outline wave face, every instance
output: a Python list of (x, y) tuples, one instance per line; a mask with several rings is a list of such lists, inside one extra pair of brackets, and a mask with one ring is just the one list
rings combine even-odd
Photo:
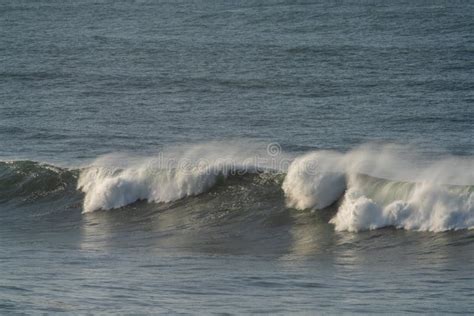
[[(279, 203), (271, 207), (318, 212), (331, 215), (326, 219), (338, 231), (354, 232), (392, 226), (400, 229), (435, 232), (449, 230), (470, 229), (474, 228), (474, 188), (473, 161), (469, 158), (452, 158), (428, 162), (412, 154), (409, 149), (394, 146), (378, 147), (365, 146), (346, 153), (330, 151), (316, 151), (300, 155), (283, 154), (278, 148), (266, 148), (256, 144), (234, 144), (211, 143), (201, 145), (177, 147), (168, 149), (151, 157), (142, 157), (114, 154), (100, 157), (86, 167), (78, 169), (67, 169), (29, 161), (0, 162), (0, 203), (37, 203), (41, 201), (49, 202), (63, 199), (75, 203), (81, 200), (83, 213), (121, 208), (141, 200), (166, 205), (179, 200), (188, 208), (196, 202), (187, 198), (195, 197), (199, 200), (206, 200), (206, 195), (216, 194), (215, 187), (223, 184), (233, 189), (252, 191), (258, 186), (264, 186), (261, 200), (270, 197)], [(243, 206), (240, 195), (227, 193), (226, 197), (217, 201), (231, 199), (230, 203)], [(250, 183), (244, 176), (265, 174), (265, 180)], [(258, 194), (251, 198), (258, 207)], [(236, 181), (238, 185), (228, 186)], [(246, 209), (253, 208), (246, 204)]]
[(32, 161), (12, 161), (10, 162), (0, 162), (0, 202), (4, 202), (15, 201), (23, 203), (37, 201), (41, 199), (52, 199), (62, 197), (63, 195), (74, 191), (77, 179), (78, 172)]

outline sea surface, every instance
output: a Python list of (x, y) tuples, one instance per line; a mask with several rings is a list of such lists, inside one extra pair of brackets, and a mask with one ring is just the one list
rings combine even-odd
[(0, 314), (255, 314), (259, 313), (280, 314), (470, 314), (474, 309), (474, 3), (470, 1), (115, 1), (100, 0), (46, 1), (4, 0), (0, 2)]

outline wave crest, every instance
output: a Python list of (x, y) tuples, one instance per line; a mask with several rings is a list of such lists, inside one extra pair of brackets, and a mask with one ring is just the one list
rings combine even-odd
[(82, 172), (78, 182), (78, 188), (86, 194), (84, 202), (84, 212), (89, 212), (101, 209), (107, 210), (124, 206), (139, 200), (147, 200), (151, 202), (169, 202), (185, 197), (199, 194), (207, 190), (217, 182), (218, 175), (209, 172), (208, 168), (201, 168), (197, 167), (192, 171), (185, 171), (177, 169), (155, 169), (149, 166), (145, 166), (137, 168), (130, 168), (122, 170), (118, 170), (103, 168), (89, 168)]
[(82, 171), (78, 182), (78, 188), (85, 193), (84, 212), (89, 212), (101, 209), (105, 210), (121, 207), (139, 200), (146, 200), (150, 202), (171, 202), (185, 197), (197, 195), (205, 192), (215, 185), (219, 179), (235, 173), (252, 173), (268, 169), (273, 170), (278, 158), (265, 151), (265, 147), (254, 145), (209, 143), (211, 144), (198, 145), (176, 149), (171, 149), (152, 158), (138, 158), (112, 155), (99, 158), (92, 166)]
[(346, 189), (346, 183), (344, 170), (341, 163), (342, 155), (336, 152), (322, 151), (312, 153), (296, 158), (289, 167), (284, 181), (282, 187), (286, 197), (288, 206), (299, 209), (307, 209), (309, 208), (322, 209), (332, 204), (339, 199)]

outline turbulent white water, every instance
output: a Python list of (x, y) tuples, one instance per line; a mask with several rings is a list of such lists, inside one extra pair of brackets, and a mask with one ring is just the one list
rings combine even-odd
[[(295, 160), (289, 169), (283, 187), (290, 206), (300, 209), (321, 209), (337, 201), (344, 192), (341, 203), (335, 216), (331, 221), (339, 231), (357, 231), (390, 226), (411, 230), (432, 231), (439, 231), (470, 228), (474, 228), (474, 192), (472, 184), (474, 180), (472, 160), (451, 158), (431, 163), (422, 164), (420, 158), (411, 157), (407, 155), (408, 150), (392, 146), (386, 147), (372, 147), (366, 146), (345, 154), (339, 154), (331, 152), (319, 152), (306, 155)], [(373, 177), (384, 177), (379, 179)]]
[(369, 229), (375, 229), (387, 226), (393, 226), (410, 230), (433, 231), (439, 231), (474, 228), (474, 191), (469, 186), (456, 187), (448, 186), (426, 181), (418, 183), (395, 183), (387, 180), (368, 191), (365, 181), (370, 181), (363, 177), (362, 179), (355, 176), (349, 180), (348, 189), (344, 195), (343, 200), (336, 215), (331, 221), (335, 226), (336, 230), (357, 231)]
[(226, 177), (231, 174), (248, 173), (269, 169), (274, 170), (285, 165), (285, 156), (276, 148), (278, 152), (267, 151), (259, 145), (239, 142), (227, 144), (213, 143), (175, 148), (171, 148), (150, 158), (140, 158), (125, 156), (109, 155), (96, 160), (92, 165), (82, 171), (78, 183), (78, 188), (86, 194), (84, 204), (84, 213), (102, 209), (104, 210), (121, 207), (139, 200), (147, 200), (151, 202), (168, 202), (195, 195), (205, 192), (215, 184), (220, 177)]
[(236, 143), (230, 144), (212, 143), (171, 149), (152, 158), (136, 158), (112, 155), (102, 157), (82, 171), (78, 183), (78, 188), (85, 193), (84, 212), (122, 207), (138, 200), (147, 200), (153, 202), (168, 202), (205, 192), (215, 185), (220, 177), (225, 178), (230, 174), (238, 172), (249, 173), (268, 169), (286, 173), (282, 186), (288, 207), (304, 210), (309, 209), (320, 210), (338, 202), (338, 211), (331, 221), (337, 231), (357, 231), (392, 226), (409, 230), (436, 231), (474, 228), (473, 160), (451, 158), (427, 163), (425, 159), (413, 154), (410, 148), (391, 146), (380, 147), (364, 146), (344, 154), (331, 151), (317, 151), (294, 157), (272, 150), (264, 151), (260, 145)]
[(186, 196), (195, 195), (203, 192), (213, 185), (216, 181), (216, 176), (209, 173), (208, 168), (196, 168), (187, 172), (177, 169), (155, 169), (147, 164), (147, 165), (121, 170), (117, 170), (106, 168), (90, 168), (86, 171), (82, 173), (79, 182), (79, 188), (86, 193), (84, 204), (84, 212), (88, 212), (100, 209), (108, 209), (121, 207), (139, 200), (145, 200), (157, 202), (168, 202), (182, 198)]
[(322, 209), (337, 201), (344, 192), (346, 188), (346, 184), (344, 168), (342, 161), (342, 155), (335, 152), (321, 151), (304, 155), (295, 159), (289, 167), (288, 171), (282, 186), (287, 199), (288, 206), (300, 209), (314, 208), (318, 209)]

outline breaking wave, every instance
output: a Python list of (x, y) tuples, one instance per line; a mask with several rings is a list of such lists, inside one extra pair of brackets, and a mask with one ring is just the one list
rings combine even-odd
[(289, 169), (283, 185), (289, 206), (301, 209), (322, 209), (338, 201), (338, 209), (336, 214), (330, 221), (338, 231), (349, 231), (354, 232), (392, 226), (409, 230), (430, 231), (441, 231), (474, 228), (474, 186), (473, 161), (469, 159), (452, 158), (429, 163), (417, 158), (409, 156), (409, 151), (393, 146), (379, 148), (366, 146), (344, 154), (333, 152), (316, 152), (305, 155), (294, 160)]
[[(265, 148), (260, 145), (211, 143), (202, 145), (184, 146), (168, 149), (151, 157), (141, 157), (119, 154), (102, 156), (86, 167), (78, 169), (69, 169), (28, 161), (0, 162), (0, 204), (14, 200), (23, 203), (36, 202), (40, 199), (54, 199), (82, 193), (82, 213), (124, 207), (140, 200), (165, 204), (188, 197), (204, 194), (220, 183), (226, 183), (230, 177), (248, 185), (239, 175), (266, 173), (272, 184), (268, 189), (275, 192), (267, 196), (282, 196), (287, 208), (327, 213), (334, 209), (329, 221), (337, 231), (347, 231), (354, 232), (392, 226), (400, 229), (437, 232), (443, 230), (474, 229), (474, 187), (473, 160), (469, 158), (448, 158), (430, 162), (415, 154), (408, 148), (393, 146), (364, 146), (346, 153), (330, 151), (316, 151), (300, 155), (282, 153), (279, 147)], [(266, 186), (269, 182), (262, 181), (252, 185)]]
[(331, 221), (339, 231), (351, 231), (355, 232), (368, 229), (375, 229), (388, 226), (410, 230), (431, 231), (435, 232), (449, 230), (465, 229), (474, 227), (474, 186), (450, 186), (425, 181), (416, 183), (397, 182), (363, 176), (352, 176), (348, 182), (348, 189), (345, 193), (341, 204), (336, 215)]
[(82, 171), (78, 183), (78, 188), (85, 193), (84, 212), (89, 212), (102, 209), (104, 210), (121, 207), (139, 200), (146, 200), (152, 202), (171, 202), (185, 197), (197, 195), (207, 191), (216, 184), (219, 180), (223, 180), (230, 175), (262, 172), (266, 170), (275, 170), (275, 166), (281, 165), (282, 157), (276, 157), (275, 153), (264, 151), (252, 144), (240, 145), (211, 144), (207, 144), (170, 149), (166, 152), (150, 158), (137, 158), (113, 155), (102, 157), (94, 162), (92, 166)]

